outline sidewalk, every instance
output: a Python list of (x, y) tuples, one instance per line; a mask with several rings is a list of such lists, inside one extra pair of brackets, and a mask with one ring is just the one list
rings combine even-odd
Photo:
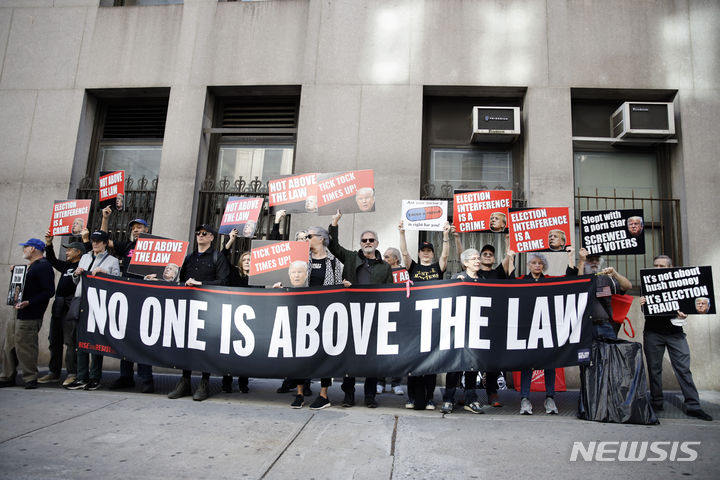
[[(355, 408), (341, 408), (342, 393), (336, 381), (329, 391), (333, 407), (315, 412), (305, 407), (296, 411), (288, 407), (294, 396), (274, 393), (280, 380), (251, 379), (249, 393), (220, 393), (220, 378), (212, 377), (212, 398), (200, 403), (188, 398), (170, 400), (165, 397), (178, 379), (177, 375), (156, 375), (156, 394), (144, 394), (133, 391), (67, 391), (55, 384), (28, 391), (20, 387), (0, 389), (0, 400), (5, 414), (0, 422), (0, 479), (131, 479), (224, 478), (241, 479), (376, 479), (515, 478), (524, 477), (561, 479), (592, 478), (664, 478), (689, 474), (696, 478), (716, 478), (720, 462), (720, 421), (705, 422), (683, 415), (677, 392), (666, 392), (665, 412), (660, 412), (661, 425), (652, 426), (604, 424), (577, 420), (574, 415), (577, 402), (577, 391), (556, 394), (560, 416), (547, 416), (542, 408), (543, 393), (531, 394), (535, 415), (518, 416), (519, 396), (515, 391), (500, 391), (503, 408), (490, 408), (486, 414), (475, 415), (458, 407), (448, 416), (438, 412), (405, 410), (405, 398), (387, 392), (378, 396), (379, 409), (362, 407), (362, 385), (358, 384)], [(574, 442), (582, 442), (586, 449), (591, 441), (696, 441), (697, 460), (690, 462), (672, 461), (668, 458), (689, 458), (671, 442), (661, 447), (668, 453), (666, 461), (608, 462), (570, 460)], [(701, 392), (702, 407), (716, 419), (720, 418), (720, 393)], [(117, 373), (106, 372), (103, 381), (106, 386), (117, 377)], [(441, 391), (436, 389), (435, 402), (440, 405)], [(318, 382), (312, 388), (317, 395)]]

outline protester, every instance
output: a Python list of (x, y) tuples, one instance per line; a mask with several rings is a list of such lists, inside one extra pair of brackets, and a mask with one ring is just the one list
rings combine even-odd
[[(403, 221), (401, 220), (398, 226), (400, 241), (400, 250), (404, 261), (408, 268), (410, 280), (414, 282), (441, 280), (447, 267), (449, 252), (449, 234), (455, 231), (449, 222), (445, 222), (443, 230), (443, 246), (439, 259), (435, 262), (434, 246), (429, 242), (420, 242), (418, 249), (419, 264), (413, 260), (408, 252)], [(433, 399), (436, 382), (436, 373), (420, 376), (408, 375), (408, 401), (405, 408), (412, 409), (420, 409), (435, 410), (435, 405)]]
[[(329, 231), (330, 238), (329, 251), (343, 263), (343, 278), (345, 286), (392, 283), (392, 272), (388, 263), (384, 262), (377, 248), (379, 242), (377, 233), (371, 230), (362, 231), (360, 237), (360, 249), (356, 251), (349, 250), (340, 246), (338, 238), (338, 223), (343, 214), (339, 211), (333, 216)], [(377, 408), (377, 403), (375, 398), (377, 385), (377, 378), (367, 377), (364, 385), (365, 403), (368, 408)], [(355, 377), (345, 377), (341, 388), (345, 394), (343, 402), (343, 407), (352, 407), (355, 402)]]
[[(203, 224), (196, 227), (196, 235), (197, 247), (191, 254), (187, 255), (183, 263), (180, 274), (180, 281), (187, 286), (193, 287), (205, 285), (227, 285), (230, 273), (230, 267), (225, 257), (211, 246), (217, 232), (210, 224)], [(168, 398), (177, 399), (191, 394), (191, 370), (183, 370), (181, 378), (173, 391), (168, 394)], [(202, 378), (193, 396), (194, 401), (203, 401), (209, 397), (209, 386), (210, 372), (202, 372)]]
[(37, 361), (38, 355), (38, 333), (41, 327), (44, 314), (50, 299), (55, 293), (54, 276), (51, 264), (43, 255), (45, 243), (36, 238), (32, 238), (18, 245), (23, 246), (23, 257), (28, 262), (22, 300), (14, 305), (15, 315), (9, 318), (7, 323), (3, 359), (3, 373), (0, 379), (0, 387), (16, 386), (17, 366), (21, 367), (24, 384), (26, 389), (37, 389), (38, 379)]
[[(90, 234), (91, 250), (82, 256), (77, 268), (73, 274), (73, 280), (76, 284), (75, 294), (71, 304), (71, 311), (75, 321), (78, 321), (79, 308), (82, 292), (82, 277), (83, 273), (94, 275), (101, 273), (113, 276), (119, 276), (121, 272), (118, 260), (107, 252), (109, 239), (107, 231), (97, 230)], [(103, 355), (91, 354), (78, 349), (77, 356), (77, 379), (64, 387), (71, 390), (98, 390), (102, 374)]]
[[(541, 253), (534, 252), (527, 255), (527, 265), (529, 274), (517, 277), (518, 280), (523, 279), (528, 279), (536, 281), (548, 277), (543, 273), (547, 270), (548, 264), (546, 256)], [(544, 403), (544, 407), (547, 414), (558, 414), (558, 410), (554, 400), (556, 370), (552, 369), (544, 369), (545, 390), (546, 396)], [(531, 369), (521, 371), (521, 384), (520, 393), (521, 397), (520, 414), (525, 415), (532, 415), (532, 405), (529, 399), (533, 370)], [(574, 247), (570, 246), (565, 248), (568, 253), (568, 265), (566, 269), (566, 275), (571, 276), (576, 276), (578, 271), (575, 267)]]
[[(136, 218), (128, 223), (127, 229), (130, 233), (127, 240), (119, 242), (115, 242), (111, 239), (108, 244), (120, 262), (120, 269), (122, 277), (129, 277), (128, 270), (139, 236), (148, 233), (149, 229), (149, 225), (144, 219)], [(131, 388), (135, 387), (133, 362), (125, 359), (120, 359), (120, 376), (109, 385), (110, 390)], [(137, 373), (142, 385), (142, 393), (154, 393), (154, 383), (151, 365), (143, 364), (137, 364)], [(109, 220), (112, 210), (110, 206), (106, 206), (102, 211), (101, 231), (109, 232)], [(162, 278), (165, 279), (165, 271)]]
[(58, 260), (53, 250), (53, 237), (49, 229), (45, 235), (45, 254), (48, 261), (61, 275), (56, 287), (56, 293), (51, 310), (52, 314), (48, 337), (50, 354), (49, 366), (49, 373), (38, 379), (38, 383), (48, 383), (60, 381), (63, 358), (63, 346), (65, 346), (65, 363), (68, 374), (63, 385), (68, 385), (74, 381), (77, 375), (77, 337), (75, 320), (66, 318), (73, 298), (76, 286), (73, 280), (73, 273), (79, 265), (80, 258), (92, 247), (89, 241), (89, 234), (88, 230), (83, 230), (83, 239), (87, 244), (80, 242), (73, 242), (61, 245), (65, 248), (65, 261)]
[[(684, 410), (687, 415), (707, 421), (712, 421), (712, 417), (702, 410), (699, 401), (699, 395), (690, 370), (690, 350), (683, 327), (686, 323), (687, 314), (677, 310), (676, 314), (646, 316), (643, 337), (643, 343), (648, 372), (650, 387), (650, 396), (653, 409), (660, 411), (664, 409), (663, 405), (662, 370), (664, 353), (667, 348), (672, 368), (684, 398)], [(668, 255), (659, 255), (653, 259), (653, 268), (673, 268), (672, 260)], [(639, 298), (642, 306), (647, 302), (644, 296)]]
[[(393, 279), (393, 283), (403, 283), (409, 281), (409, 275), (406, 269), (403, 267), (401, 262), (402, 256), (401, 252), (396, 248), (390, 246), (383, 255), (383, 258), (391, 267)], [(400, 395), (404, 395), (405, 393), (401, 385), (402, 377), (392, 377), (390, 380), (390, 386), (388, 387), (384, 376), (378, 379), (377, 393), (380, 394), (388, 388), (388, 391), (391, 387), (393, 393)]]

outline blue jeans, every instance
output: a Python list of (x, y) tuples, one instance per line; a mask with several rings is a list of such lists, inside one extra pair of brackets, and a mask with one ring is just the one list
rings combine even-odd
[[(137, 373), (139, 378), (144, 382), (152, 382), (153, 378), (152, 373), (152, 366), (138, 363), (137, 366)], [(132, 379), (133, 377), (133, 362), (121, 360), (120, 365), (120, 377), (126, 377)]]
[[(555, 381), (556, 373), (555, 369), (545, 369), (544, 372), (545, 386), (546, 396), (553, 397), (555, 393)], [(530, 393), (532, 376), (533, 370), (525, 370), (521, 372), (521, 388), (520, 390), (521, 398), (528, 398)]]

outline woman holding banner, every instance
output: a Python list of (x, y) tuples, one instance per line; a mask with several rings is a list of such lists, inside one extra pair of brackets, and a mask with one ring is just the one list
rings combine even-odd
[[(527, 264), (529, 274), (519, 276), (517, 279), (527, 279), (538, 281), (543, 278), (550, 278), (544, 274), (548, 267), (548, 262), (547, 258), (544, 254), (536, 252), (528, 253)], [(544, 373), (546, 397), (544, 405), (547, 414), (558, 414), (558, 410), (554, 400), (556, 370), (552, 369), (544, 369)], [(525, 415), (532, 415), (532, 405), (529, 399), (533, 370), (529, 369), (521, 372), (521, 386), (520, 391), (521, 397), (520, 414)], [(575, 265), (574, 247), (569, 246), (565, 248), (568, 253), (568, 266), (566, 269), (566, 276), (575, 276), (579, 273)]]

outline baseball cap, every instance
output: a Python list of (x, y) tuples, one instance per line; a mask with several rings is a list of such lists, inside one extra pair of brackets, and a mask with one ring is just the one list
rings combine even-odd
[(131, 220), (128, 224), (128, 229), (132, 229), (133, 224), (137, 223), (142, 225), (147, 228), (149, 228), (149, 227), (148, 223), (144, 220), (140, 218), (135, 218), (137, 219)]
[(100, 230), (95, 230), (90, 236), (90, 240), (99, 240), (105, 242), (109, 241), (109, 236), (107, 232)]
[(496, 251), (494, 246), (490, 244), (485, 244), (480, 251), (480, 253), (482, 253), (487, 250), (490, 251), (494, 254), (495, 254), (495, 250)]
[(424, 249), (429, 249), (434, 252), (434, 248), (432, 243), (426, 241), (419, 243), (418, 251), (420, 251)]
[(78, 250), (83, 253), (86, 253), (86, 249), (84, 244), (81, 242), (74, 241), (76, 242), (71, 242), (67, 244), (62, 244), (63, 247), (67, 249), (71, 248), (74, 249)]
[(24, 246), (29, 246), (33, 247), (38, 250), (43, 251), (44, 251), (45, 247), (46, 246), (44, 242), (39, 239), (35, 238), (31, 238), (24, 243), (20, 243), (19, 245)]
[(196, 232), (200, 230), (205, 230), (208, 232), (213, 234), (213, 236), (217, 236), (217, 232), (215, 228), (212, 225), (208, 224), (202, 224), (197, 226), (195, 230)]

